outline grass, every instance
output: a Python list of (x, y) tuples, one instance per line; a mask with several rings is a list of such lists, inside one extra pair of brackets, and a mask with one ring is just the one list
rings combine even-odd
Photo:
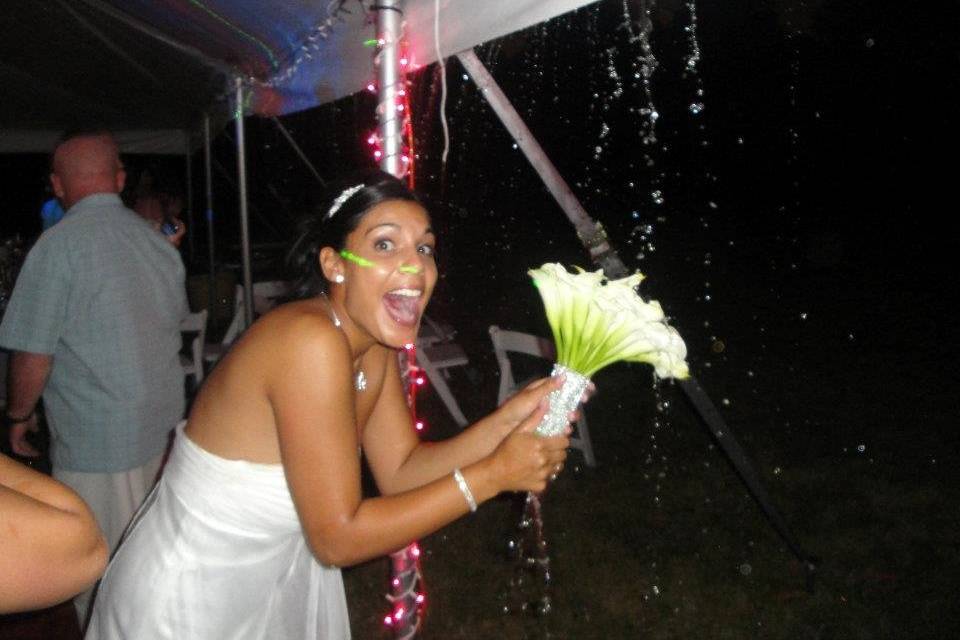
[[(921, 474), (883, 464), (865, 454), (849, 452), (846, 459), (818, 454), (816, 446), (795, 448), (776, 434), (741, 439), (753, 455), (767, 487), (803, 545), (820, 560), (813, 592), (806, 592), (803, 568), (776, 534), (684, 401), (678, 388), (663, 388), (661, 399), (673, 404), (668, 420), (656, 427), (652, 392), (646, 397), (630, 389), (650, 373), (624, 365), (599, 374), (600, 393), (587, 411), (599, 466), (593, 470), (579, 465), (579, 455), (546, 495), (544, 516), (553, 572), (553, 610), (544, 617), (502, 611), (517, 593), (509, 586), (517, 564), (508, 557), (507, 544), (519, 519), (510, 499), (501, 499), (422, 541), (429, 606), (423, 638), (737, 638), (829, 639), (952, 638), (960, 636), (953, 589), (958, 567), (956, 473), (952, 468)], [(345, 572), (356, 638), (388, 637), (380, 622), (385, 612), (386, 563), (374, 562)], [(436, 425), (446, 419), (427, 398), (424, 408)]]

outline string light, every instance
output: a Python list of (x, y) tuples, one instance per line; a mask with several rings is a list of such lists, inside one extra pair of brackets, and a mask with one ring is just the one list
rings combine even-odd
[[(411, 118), (410, 100), (408, 88), (409, 84), (407, 77), (420, 66), (416, 64), (409, 54), (409, 46), (405, 37), (399, 41), (400, 51), (399, 62), (400, 68), (399, 79), (394, 95), (399, 100), (393, 107), (401, 119), (401, 148), (399, 153), (401, 161), (401, 177), (406, 177), (409, 185), (412, 189), (415, 183), (414, 162), (414, 139)], [(373, 147), (372, 156), (378, 163), (385, 157), (381, 138), (375, 134), (371, 134), (367, 139), (368, 144)], [(385, 37), (378, 37), (375, 42), (378, 50), (374, 60), (375, 66), (380, 64), (380, 54), (387, 41)], [(375, 80), (367, 84), (367, 90), (373, 93), (390, 94), (389, 90), (381, 92)], [(377, 105), (377, 114), (385, 114), (388, 107), (385, 99)]]
[[(321, 41), (326, 40), (337, 23), (344, 22), (342, 14), (350, 12), (344, 7), (346, 0), (331, 0), (327, 5), (326, 14), (308, 33), (304, 40), (295, 53), (290, 56), (292, 62), (279, 70), (267, 79), (262, 81), (255, 78), (249, 78), (250, 83), (264, 87), (275, 88), (287, 82), (296, 74), (303, 63), (313, 59), (311, 52), (320, 51)], [(279, 67), (276, 60), (268, 50), (273, 68)], [(196, 3), (196, 0), (190, 1)]]
[[(396, 77), (391, 86), (379, 87), (375, 81), (367, 84), (368, 90), (381, 95), (376, 112), (384, 131), (392, 135), (399, 133), (399, 141), (388, 140), (390, 157), (385, 158), (384, 140), (376, 133), (367, 134), (366, 140), (378, 164), (399, 165), (398, 167), (390, 166), (390, 171), (398, 173), (398, 178), (405, 178), (411, 190), (415, 185), (412, 125), (407, 75), (415, 66), (407, 52), (407, 43), (401, 35), (398, 41), (389, 43), (398, 45), (399, 55)], [(401, 551), (391, 554), (393, 576), (391, 593), (386, 596), (393, 606), (393, 611), (384, 618), (384, 625), (392, 630), (394, 638), (398, 640), (409, 640), (418, 634), (423, 620), (426, 600), (419, 559), (422, 554), (417, 543), (413, 542)], [(425, 383), (423, 372), (416, 365), (416, 345), (408, 342), (401, 353), (403, 377), (415, 432), (419, 434), (425, 432), (426, 424), (416, 416), (416, 393)], [(379, 67), (387, 41), (383, 33), (376, 39), (377, 49), (374, 59), (375, 68)], [(400, 156), (401, 162), (393, 163), (395, 153)], [(384, 74), (390, 78), (395, 74)]]

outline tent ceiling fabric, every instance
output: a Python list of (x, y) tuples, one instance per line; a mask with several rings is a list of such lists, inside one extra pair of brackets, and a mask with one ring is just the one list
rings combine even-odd
[[(130, 130), (131, 139), (141, 135), (132, 130), (197, 130), (204, 112), (218, 107), (225, 113), (227, 84), (232, 72), (254, 81), (253, 110), (263, 114), (286, 114), (309, 108), (361, 91), (373, 77), (372, 48), (363, 44), (375, 31), (360, 0), (347, 0), (308, 60), (301, 52), (317, 25), (328, 19), (328, 9), (339, 3), (326, 0), (26, 0), (7, 0), (0, 16), (0, 77), (5, 97), (0, 103), (0, 151), (36, 150), (25, 148), (48, 145), (51, 132), (74, 126), (95, 124), (117, 130)], [(584, 0), (439, 0), (440, 50), (447, 56), (596, 1)], [(435, 0), (407, 0), (404, 7), (412, 61), (424, 65), (435, 61), (433, 30)], [(285, 71), (292, 63), (295, 71), (287, 80), (268, 85), (263, 82)], [(27, 131), (38, 132), (31, 142)]]
[[(344, 6), (353, 13), (341, 14), (342, 22), (335, 23), (318, 51), (312, 53), (312, 59), (303, 63), (293, 77), (274, 91), (261, 89), (258, 108), (265, 113), (292, 113), (347, 96), (364, 89), (375, 76), (371, 63), (373, 51), (363, 43), (375, 35), (374, 29), (351, 1)], [(595, 0), (467, 0), (439, 0), (440, 51), (446, 57), (597, 1)], [(405, 35), (409, 45), (410, 58), (414, 64), (426, 65), (436, 61), (434, 33), (435, 0), (407, 0), (404, 4)]]

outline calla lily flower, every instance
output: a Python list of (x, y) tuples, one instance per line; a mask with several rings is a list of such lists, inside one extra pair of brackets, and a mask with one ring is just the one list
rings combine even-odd
[(644, 276), (638, 273), (616, 280), (607, 280), (602, 270), (591, 272), (578, 268), (576, 273), (571, 273), (559, 263), (547, 263), (528, 272), (541, 295), (557, 351), (557, 363), (588, 378), (604, 367), (618, 361), (643, 362), (653, 365), (656, 377), (684, 379), (689, 376), (686, 347), (678, 332), (668, 324), (658, 301), (644, 301), (636, 291)]

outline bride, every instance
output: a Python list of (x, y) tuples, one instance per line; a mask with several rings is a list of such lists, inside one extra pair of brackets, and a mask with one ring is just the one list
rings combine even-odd
[[(340, 568), (388, 553), (442, 527), (503, 491), (541, 491), (566, 458), (567, 437), (541, 438), (532, 433), (546, 409), (546, 396), (560, 381), (540, 379), (456, 437), (439, 443), (421, 442), (413, 429), (398, 366), (397, 350), (415, 341), (421, 318), (438, 277), (434, 256), (436, 239), (427, 211), (400, 181), (383, 172), (370, 172), (337, 192), (304, 225), (291, 255), (301, 274), (295, 290), (299, 300), (282, 306), (255, 322), (217, 366), (194, 401), (186, 426), (177, 430), (171, 455), (158, 485), (135, 518), (102, 580), (86, 638), (197, 638), (349, 638), (350, 632)], [(365, 499), (361, 493), (361, 452), (367, 461), (382, 496)]]

